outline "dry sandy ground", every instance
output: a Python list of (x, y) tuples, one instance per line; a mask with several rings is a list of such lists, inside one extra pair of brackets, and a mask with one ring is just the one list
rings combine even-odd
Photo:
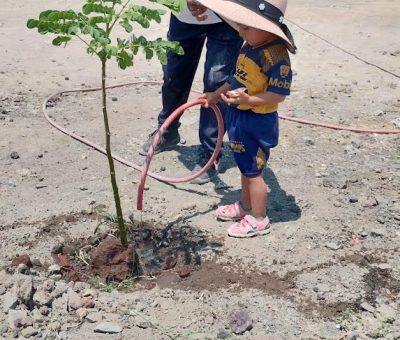
[[(27, 336), (51, 339), (169, 339), (263, 338), (312, 339), (400, 338), (400, 252), (400, 138), (395, 135), (360, 134), (314, 127), (281, 120), (281, 143), (272, 153), (270, 166), (265, 176), (270, 188), (269, 214), (273, 223), (269, 236), (246, 240), (229, 239), (224, 232), (229, 224), (215, 221), (213, 212), (216, 205), (238, 199), (239, 175), (227, 151), (224, 160), (224, 171), (215, 182), (200, 186), (188, 184), (168, 185), (148, 178), (142, 219), (179, 232), (179, 240), (171, 250), (181, 258), (201, 261), (187, 279), (178, 279), (173, 270), (163, 272), (154, 289), (126, 293), (115, 289), (109, 293), (94, 287), (95, 307), (87, 310), (98, 312), (101, 320), (114, 322), (124, 329), (116, 335), (93, 333), (97, 323), (91, 323), (62, 302), (74, 292), (80, 296), (90, 287), (71, 284), (68, 292), (55, 299), (47, 315), (38, 317), (39, 303), (32, 305), (17, 304), (13, 310), (27, 309), (37, 335), (32, 335), (24, 328), (11, 329), (13, 311), (0, 309), (0, 337)], [(26, 20), (49, 8), (79, 8), (80, 1), (39, 1), (29, 2), (3, 0), (0, 15), (0, 174), (0, 265), (9, 265), (15, 254), (26, 254), (44, 264), (52, 264), (51, 249), (68, 238), (89, 237), (98, 222), (78, 212), (103, 206), (111, 214), (114, 210), (106, 157), (52, 128), (42, 114), (41, 104), (48, 95), (67, 89), (97, 87), (100, 83), (100, 65), (84, 53), (83, 46), (76, 42), (64, 49), (51, 46), (51, 38), (24, 28)], [(299, 0), (290, 2), (288, 15), (300, 52), (292, 59), (296, 73), (292, 95), (283, 106), (281, 112), (295, 117), (355, 127), (399, 129), (400, 121), (400, 3), (396, 1), (353, 1)], [(138, 165), (144, 160), (136, 150), (155, 126), (160, 104), (159, 85), (123, 87), (109, 91), (113, 150), (120, 156)], [(104, 142), (99, 92), (69, 94), (61, 97), (49, 111), (57, 123), (100, 144)], [(185, 175), (191, 168), (197, 141), (197, 109), (192, 109), (183, 116), (181, 133), (185, 141), (174, 150), (155, 156), (151, 170), (167, 176)], [(108, 72), (109, 84), (137, 81), (161, 81), (161, 68), (156, 61), (146, 62), (140, 55), (133, 69), (122, 71), (111, 63)], [(117, 174), (125, 217), (140, 215), (135, 210), (139, 171), (117, 163)], [(252, 330), (236, 336), (228, 324), (235, 309), (248, 314), (252, 320)], [(18, 275), (0, 273), (0, 298), (4, 306)], [(46, 269), (22, 278), (31, 277), (38, 292), (58, 277), (45, 278)], [(149, 39), (166, 35), (166, 16), (163, 23), (144, 32)], [(356, 56), (398, 75), (393, 75), (360, 61)], [(350, 55), (314, 35), (310, 31), (355, 55)], [(201, 90), (200, 69), (194, 87)], [(76, 215), (75, 221), (65, 222), (65, 215)], [(10, 157), (15, 151), (20, 158)]]

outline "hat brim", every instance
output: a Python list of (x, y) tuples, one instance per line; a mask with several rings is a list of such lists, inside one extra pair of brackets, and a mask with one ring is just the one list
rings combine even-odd
[(239, 26), (236, 24), (240, 24), (269, 32), (283, 39), (293, 50), (295, 47), (279, 26), (266, 18), (243, 6), (234, 2), (227, 0), (196, 0), (197, 2), (210, 9), (221, 17), (225, 21), (235, 29), (239, 31)]

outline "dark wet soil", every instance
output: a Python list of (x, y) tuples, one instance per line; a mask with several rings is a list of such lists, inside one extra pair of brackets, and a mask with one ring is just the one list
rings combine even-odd
[(400, 292), (400, 280), (395, 279), (391, 274), (391, 270), (389, 269), (371, 268), (369, 272), (365, 274), (364, 279), (366, 295), (366, 300), (374, 306), (378, 295), (383, 294), (389, 297), (393, 296), (397, 296)]
[[(127, 222), (127, 229), (131, 245), (127, 249), (121, 245), (118, 236), (117, 226), (111, 221), (107, 222), (108, 230), (85, 239), (71, 239), (66, 232), (65, 223), (77, 223), (82, 218), (88, 218), (86, 214), (78, 213), (58, 216), (42, 222), (43, 226), (40, 232), (42, 237), (62, 234), (66, 241), (54, 247), (52, 253), (54, 259), (63, 269), (64, 278), (68, 281), (81, 281), (92, 282), (100, 280), (106, 283), (123, 281), (136, 276), (135, 283), (137, 288), (150, 289), (155, 287), (197, 291), (217, 291), (223, 289), (235, 291), (254, 289), (261, 291), (268, 295), (274, 296), (292, 301), (308, 317), (318, 316), (329, 319), (333, 319), (345, 310), (358, 311), (360, 302), (329, 304), (323, 301), (317, 303), (295, 293), (295, 281), (297, 276), (306, 272), (310, 272), (335, 265), (335, 260), (312, 267), (287, 273), (283, 278), (276, 273), (269, 273), (242, 267), (238, 264), (232, 265), (218, 262), (218, 256), (223, 250), (223, 240), (211, 237), (207, 233), (184, 224), (163, 226), (148, 222), (139, 223), (135, 221)], [(383, 262), (382, 258), (361, 251), (337, 259), (342, 263), (353, 263), (370, 269), (364, 277), (367, 301), (373, 304), (383, 289), (386, 295), (397, 295), (400, 291), (400, 281), (393, 278), (390, 270), (382, 270), (371, 265)], [(202, 261), (204, 251), (208, 251), (207, 261)], [(89, 218), (96, 219), (100, 217), (92, 213)], [(11, 228), (18, 228), (18, 224), (14, 224)]]

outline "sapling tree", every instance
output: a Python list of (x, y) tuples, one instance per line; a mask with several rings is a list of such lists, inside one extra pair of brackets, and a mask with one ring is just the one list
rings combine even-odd
[[(121, 242), (124, 246), (128, 245), (127, 237), (111, 150), (111, 144), (109, 122), (107, 110), (106, 77), (106, 65), (109, 60), (115, 60), (120, 68), (124, 69), (133, 66), (134, 58), (141, 50), (147, 59), (152, 59), (155, 55), (164, 65), (167, 61), (167, 51), (183, 54), (183, 50), (177, 42), (171, 42), (158, 38), (154, 40), (148, 40), (144, 36), (135, 34), (135, 27), (148, 28), (153, 21), (160, 23), (161, 17), (166, 11), (159, 8), (154, 9), (134, 4), (132, 0), (86, 0), (82, 7), (81, 12), (70, 10), (48, 10), (41, 12), (38, 19), (29, 19), (26, 26), (30, 29), (35, 29), (42, 34), (54, 34), (55, 38), (51, 41), (54, 46), (65, 46), (73, 39), (78, 39), (85, 45), (87, 53), (97, 57), (101, 65), (102, 109), (106, 141), (106, 152), (107, 156)], [(167, 7), (175, 14), (179, 12), (186, 3), (186, 0), (148, 0), (151, 2), (160, 4)], [(111, 35), (117, 26), (121, 26), (125, 32), (125, 37), (115, 37)]]

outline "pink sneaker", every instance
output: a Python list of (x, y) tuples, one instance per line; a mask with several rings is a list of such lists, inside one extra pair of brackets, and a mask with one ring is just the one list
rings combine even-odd
[(250, 215), (246, 215), (241, 221), (231, 225), (228, 229), (228, 235), (232, 237), (245, 238), (268, 234), (270, 231), (269, 224), (270, 222), (268, 216), (262, 221), (257, 221), (254, 217)]
[(217, 219), (224, 221), (235, 221), (240, 220), (245, 217), (247, 213), (242, 207), (239, 201), (235, 202), (235, 203), (218, 207), (216, 211), (216, 215)]

